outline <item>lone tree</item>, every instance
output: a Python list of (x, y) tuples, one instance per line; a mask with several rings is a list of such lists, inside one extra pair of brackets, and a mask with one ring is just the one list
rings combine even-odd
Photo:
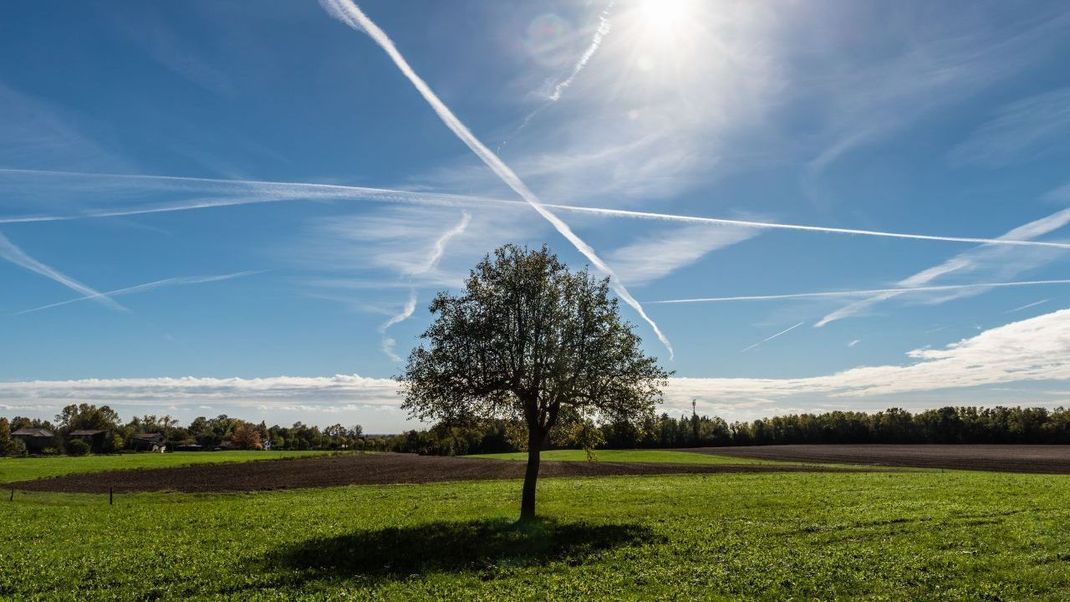
[(609, 296), (609, 279), (596, 279), (587, 270), (572, 272), (544, 246), (537, 251), (506, 244), (479, 263), (471, 273), (461, 296), (440, 292), (429, 307), (436, 319), (421, 338), (425, 341), (411, 352), (401, 380), (406, 397), (403, 406), (416, 418), (449, 422), (486, 418), (521, 419), (526, 426), (528, 459), (522, 496), (520, 521), (535, 518), (535, 496), (541, 451), (551, 431), (562, 422), (591, 419), (635, 423), (652, 414), (668, 375), (653, 357), (646, 356), (640, 348), (641, 339), (619, 315), (617, 299)]

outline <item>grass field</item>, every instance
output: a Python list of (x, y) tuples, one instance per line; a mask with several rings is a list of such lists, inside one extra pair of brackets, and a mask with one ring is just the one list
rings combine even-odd
[[(770, 460), (751, 458), (741, 458), (712, 454), (705, 454), (668, 450), (595, 450), (594, 455), (596, 461), (605, 462), (629, 462), (695, 464), (752, 464), (756, 463), (769, 464), (778, 462)], [(564, 461), (587, 461), (587, 456), (584, 450), (550, 450), (541, 453), (541, 460)], [(527, 460), (526, 452), (472, 455), (468, 457), (523, 461)]]
[(0, 598), (154, 599), (213, 598), (268, 599), (382, 598), (391, 599), (630, 599), (678, 598), (823, 599), (854, 597), (885, 600), (1060, 599), (1070, 586), (1070, 477), (972, 472), (903, 471), (882, 473), (737, 474), (551, 479), (540, 482), (541, 527), (514, 528), (520, 483), (508, 481), (346, 487), (232, 495), (137, 494), (117, 496), (114, 507), (101, 495), (18, 493), (14, 502), (0, 499)]
[(0, 483), (5, 483), (84, 472), (97, 472), (121, 469), (162, 468), (198, 464), (280, 459), (324, 454), (329, 452), (277, 451), (222, 451), (218, 452), (178, 452), (163, 454), (142, 453), (136, 454), (94, 455), (78, 457), (60, 456), (21, 458), (0, 458)]

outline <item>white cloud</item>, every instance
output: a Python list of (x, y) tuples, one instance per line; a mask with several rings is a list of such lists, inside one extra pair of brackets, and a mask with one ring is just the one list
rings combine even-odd
[(877, 397), (1020, 382), (1063, 381), (1070, 380), (1070, 308), (990, 329), (942, 348), (927, 348), (912, 350), (906, 356), (912, 361), (904, 365), (887, 365), (854, 368), (826, 376), (799, 378), (677, 378), (672, 380), (667, 395), (675, 403), (695, 397), (728, 403), (753, 401), (757, 399), (800, 402), (833, 401), (840, 407), (853, 405), (845, 399)]
[[(1056, 382), (1064, 389), (1070, 379), (1070, 308), (993, 328), (944, 347), (910, 350), (906, 364), (859, 367), (824, 376), (797, 378), (671, 378), (665, 392), (666, 410), (689, 409), (691, 399), (698, 398), (706, 410), (728, 416), (765, 415), (789, 411), (812, 411), (828, 408), (874, 408), (902, 404), (905, 398), (929, 407), (946, 402), (946, 391), (974, 389), (970, 399), (979, 398), (975, 388), (986, 387), (999, 394), (997, 400), (1009, 403), (1004, 385), (1015, 382), (1024, 385)], [(210, 378), (151, 378), (0, 382), (0, 395), (11, 412), (57, 406), (77, 401), (111, 404), (116, 407), (195, 408), (203, 404), (239, 415), (253, 410), (335, 412), (350, 408), (376, 408), (395, 413), (394, 429), (400, 424), (398, 384), (390, 379), (340, 375), (329, 377)], [(1038, 392), (1032, 390), (1022, 401), (1032, 402)]]

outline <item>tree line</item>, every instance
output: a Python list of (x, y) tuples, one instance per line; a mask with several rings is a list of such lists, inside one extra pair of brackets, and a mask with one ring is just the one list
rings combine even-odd
[(46, 454), (60, 454), (81, 455), (89, 451), (84, 442), (69, 435), (74, 431), (105, 431), (98, 452), (117, 453), (134, 447), (137, 434), (161, 434), (167, 449), (236, 449), (327, 450), (364, 449), (367, 439), (360, 425), (348, 426), (337, 424), (323, 428), (298, 422), (289, 427), (275, 425), (268, 427), (264, 421), (255, 423), (224, 415), (212, 418), (198, 417), (185, 426), (180, 425), (178, 420), (168, 415), (150, 415), (136, 416), (124, 423), (111, 407), (81, 403), (68, 405), (52, 420), (17, 416), (11, 419), (0, 417), (0, 455), (16, 456), (27, 455), (25, 443), (11, 434), (21, 429), (45, 429), (54, 435), (41, 451)]
[[(721, 418), (694, 414), (689, 416), (653, 415), (637, 421), (596, 425), (589, 422), (572, 422), (550, 436), (546, 448), (630, 449), (785, 444), (908, 443), (1070, 444), (1070, 408), (957, 406), (912, 412), (896, 408), (870, 413), (845, 411), (777, 416), (749, 421), (728, 422)], [(366, 435), (358, 424), (349, 428), (339, 424), (323, 428), (298, 422), (289, 427), (250, 422), (224, 415), (212, 418), (198, 417), (183, 427), (171, 416), (144, 415), (121, 424), (118, 414), (107, 406), (69, 405), (52, 421), (26, 417), (0, 418), (0, 455), (25, 455), (25, 449), (10, 433), (23, 428), (45, 428), (56, 434), (50, 453), (68, 453), (70, 445), (66, 435), (75, 430), (96, 429), (110, 431), (107, 452), (124, 451), (136, 433), (162, 433), (170, 450), (197, 445), (205, 449), (358, 450), (443, 455), (460, 455), (525, 451), (526, 431), (523, 422), (497, 419), (436, 424), (430, 428), (391, 435)]]
[[(721, 418), (695, 414), (675, 417), (665, 413), (634, 421), (598, 425), (582, 424), (551, 436), (546, 448), (590, 448), (594, 449), (669, 448), (784, 444), (852, 444), (877, 443), (900, 444), (1070, 444), (1070, 409), (1060, 407), (1052, 410), (1036, 407), (986, 407), (958, 406), (912, 412), (897, 408), (870, 413), (846, 411), (778, 416), (748, 421), (729, 422)], [(524, 451), (523, 424), (501, 420), (490, 420), (458, 425), (441, 423), (427, 430), (414, 430), (388, 437), (383, 447), (392, 451), (444, 455)]]

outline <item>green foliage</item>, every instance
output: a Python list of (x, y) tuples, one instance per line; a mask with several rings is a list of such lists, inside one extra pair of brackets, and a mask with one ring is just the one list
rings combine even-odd
[(74, 430), (108, 430), (113, 431), (119, 428), (119, 415), (108, 406), (99, 406), (83, 403), (65, 406), (56, 417), (56, 421), (59, 428), (64, 434)]
[(538, 453), (558, 425), (598, 419), (620, 422), (638, 421), (651, 415), (669, 376), (653, 358), (645, 355), (632, 325), (621, 320), (617, 299), (609, 295), (609, 279), (597, 280), (586, 270), (573, 273), (546, 247), (533, 251), (507, 244), (479, 263), (469, 275), (462, 295), (440, 292), (429, 308), (436, 319), (422, 336), (423, 343), (412, 351), (401, 379), (406, 396), (402, 407), (418, 418), (452, 424), (492, 419), (522, 422), (527, 430), (527, 448), (531, 454), (521, 497), (521, 520), (534, 519)]
[(78, 457), (76, 456), (84, 456), (89, 454), (91, 450), (90, 445), (84, 441), (79, 439), (75, 439), (68, 442), (66, 446), (67, 455)]
[(118, 494), (109, 508), (106, 496), (17, 493), (14, 503), (0, 500), (0, 598), (21, 599), (390, 599), (632, 600), (685, 599), (1058, 600), (1070, 589), (1070, 480), (1065, 477), (967, 472), (908, 471), (885, 473), (744, 474), (548, 479), (539, 484), (542, 512), (554, 520), (517, 532), (507, 524), (515, 513), (515, 482), (504, 481), (283, 491), (248, 495)]

